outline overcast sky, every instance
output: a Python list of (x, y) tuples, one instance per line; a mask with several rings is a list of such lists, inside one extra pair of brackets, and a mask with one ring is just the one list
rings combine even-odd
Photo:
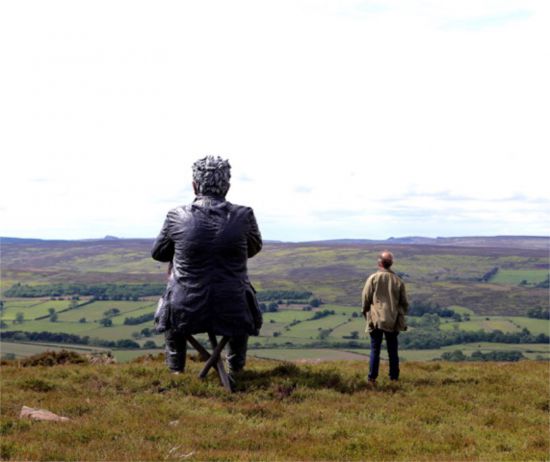
[(550, 235), (550, 90), (550, 1), (425, 0), (355, 1), (338, 0), (164, 1), (12, 1), (0, 4), (0, 148), (2, 156), (0, 184), (1, 235), (39, 238), (155, 237), (169, 208), (192, 201), (191, 163), (207, 154), (218, 154), (231, 160), (232, 184), (228, 200), (254, 207), (264, 238), (284, 240), (514, 234)]

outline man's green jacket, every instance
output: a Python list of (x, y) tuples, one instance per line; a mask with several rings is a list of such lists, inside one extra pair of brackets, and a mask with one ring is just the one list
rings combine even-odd
[(403, 331), (407, 329), (405, 318), (409, 306), (406, 295), (405, 285), (399, 276), (389, 269), (379, 269), (376, 273), (372, 274), (366, 281), (362, 294), (362, 311), (367, 320), (366, 332), (370, 332), (376, 329), (392, 332)]

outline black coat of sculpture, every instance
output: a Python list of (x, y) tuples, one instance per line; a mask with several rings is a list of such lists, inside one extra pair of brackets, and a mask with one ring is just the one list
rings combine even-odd
[(261, 326), (261, 316), (253, 289), (247, 276), (247, 259), (261, 251), (262, 241), (252, 208), (232, 204), (221, 197), (198, 196), (192, 204), (175, 208), (169, 211), (162, 229), (152, 249), (152, 257), (158, 261), (173, 262), (172, 277), (165, 295), (169, 316), (170, 329), (185, 334), (192, 334), (209, 331), (219, 335), (257, 335)]

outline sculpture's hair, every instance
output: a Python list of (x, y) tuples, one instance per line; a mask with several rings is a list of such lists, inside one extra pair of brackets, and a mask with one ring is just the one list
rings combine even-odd
[(228, 160), (224, 160), (218, 156), (207, 156), (196, 161), (193, 165), (193, 179), (200, 195), (206, 195), (225, 196), (229, 188), (230, 172), (231, 167)]

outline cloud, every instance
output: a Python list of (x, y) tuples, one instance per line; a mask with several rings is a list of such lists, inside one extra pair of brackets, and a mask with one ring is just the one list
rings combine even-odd
[(249, 182), (253, 182), (254, 180), (253, 178), (245, 174), (240, 174), (239, 176), (238, 174), (237, 180), (241, 182), (244, 182), (248, 183)]
[[(14, 45), (0, 50), (3, 66), (17, 71), (0, 74), (0, 124), (4, 129), (0, 149), (5, 156), (0, 184), (0, 202), (10, 204), (1, 221), (12, 236), (31, 232), (40, 237), (89, 237), (89, 233), (134, 236), (155, 235), (168, 207), (192, 201), (191, 165), (202, 153), (213, 152), (230, 159), (234, 176), (228, 200), (253, 207), (271, 239), (406, 235), (411, 234), (457, 234), (459, 229), (478, 233), (499, 228), (537, 234), (548, 221), (548, 177), (543, 160), (550, 153), (545, 108), (550, 107), (550, 63), (543, 59), (550, 36), (547, 1), (517, 0), (421, 0), (399, 1), (316, 0), (168, 2), (157, 8), (152, 2), (121, 1), (90, 6), (82, 2), (29, 2), (9, 2), (9, 14), (0, 15), (0, 41)], [(28, 210), (37, 210), (40, 220), (29, 218)]]
[(534, 12), (530, 10), (521, 9), (512, 11), (504, 12), (492, 15), (462, 18), (456, 18), (448, 20), (443, 26), (444, 29), (480, 30), (488, 28), (501, 27), (513, 22), (522, 21), (533, 17)]
[(296, 193), (301, 194), (305, 194), (309, 193), (313, 191), (313, 188), (309, 186), (303, 185), (299, 186), (297, 186), (293, 188), (293, 191)]

